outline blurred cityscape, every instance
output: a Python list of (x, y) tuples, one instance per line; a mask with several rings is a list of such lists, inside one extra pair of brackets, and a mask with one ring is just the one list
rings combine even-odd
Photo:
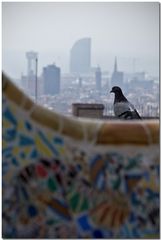
[(110, 92), (112, 86), (120, 86), (128, 100), (135, 106), (141, 116), (148, 117), (159, 117), (159, 80), (156, 76), (151, 76), (146, 72), (139, 72), (135, 71), (135, 61), (132, 73), (125, 72), (119, 68), (119, 60), (116, 55), (115, 59), (110, 59), (113, 63), (113, 72), (109, 72), (107, 67), (107, 71), (103, 71), (100, 66), (91, 66), (91, 38), (84, 38), (75, 42), (70, 52), (70, 62), (69, 66), (70, 72), (65, 74), (61, 74), (61, 68), (54, 63), (49, 63), (49, 65), (43, 67), (41, 75), (37, 77), (37, 71), (39, 60), (38, 52), (30, 51), (26, 53), (27, 65), (27, 70), (25, 74), (22, 74), (18, 81), (20, 86), (19, 87), (35, 101), (39, 104), (51, 110), (67, 115), (72, 115), (72, 104), (77, 103), (100, 104), (104, 104), (104, 110), (103, 115), (111, 117), (114, 115), (113, 110), (113, 104), (114, 96)]

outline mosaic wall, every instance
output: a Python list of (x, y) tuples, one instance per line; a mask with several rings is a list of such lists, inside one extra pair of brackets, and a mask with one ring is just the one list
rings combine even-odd
[(158, 146), (139, 147), (133, 146), (115, 147), (117, 146), (103, 146), (91, 145), (87, 142), (80, 142), (58, 133), (50, 129), (43, 127), (32, 121), (30, 117), (18, 107), (3, 96), (3, 126), (2, 133), (3, 147), (2, 155), (3, 159), (2, 164), (2, 185), (3, 189), (2, 206), (2, 222), (3, 238), (159, 238), (159, 163), (158, 158), (159, 154)]

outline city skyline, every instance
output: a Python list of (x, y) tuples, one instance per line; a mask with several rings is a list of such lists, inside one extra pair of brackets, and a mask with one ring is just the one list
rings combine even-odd
[(72, 107), (74, 103), (89, 104), (104, 104), (104, 113), (112, 115), (112, 96), (110, 96), (110, 90), (114, 85), (118, 85), (126, 94), (137, 107), (137, 108), (144, 117), (148, 116), (155, 117), (159, 117), (159, 83), (156, 78), (148, 75), (144, 72), (137, 72), (132, 74), (128, 74), (122, 71), (119, 71), (120, 67), (116, 57), (113, 63), (113, 70), (112, 74), (101, 70), (100, 66), (91, 69), (89, 73), (85, 74), (81, 73), (77, 74), (61, 74), (61, 69), (54, 64), (45, 66), (43, 69), (43, 74), (37, 77), (36, 70), (36, 66), (38, 53), (34, 52), (26, 52), (28, 75), (21, 75), (21, 83), (17, 83), (23, 90), (28, 95), (38, 103), (52, 110), (57, 111), (69, 116), (72, 112)]
[(159, 76), (159, 4), (154, 2), (150, 3), (110, 3), (106, 2), (102, 3), (27, 3), (7, 3), (2, 3), (2, 69), (6, 71), (11, 77), (16, 78), (20, 77), (21, 72), (26, 73), (26, 62), (24, 56), (25, 52), (32, 50), (39, 53), (39, 67), (38, 71), (39, 75), (44, 66), (54, 62), (62, 69), (62, 73), (69, 73), (70, 50), (75, 42), (80, 39), (86, 37), (91, 38), (92, 42), (91, 50), (92, 54), (91, 59), (91, 66), (95, 67), (99, 64), (101, 69), (112, 72), (113, 68), (113, 58), (117, 56), (120, 68), (119, 70), (127, 72), (140, 71), (147, 71), (150, 75)]

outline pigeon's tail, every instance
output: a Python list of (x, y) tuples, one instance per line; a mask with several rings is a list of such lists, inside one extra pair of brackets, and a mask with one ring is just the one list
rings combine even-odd
[(133, 119), (142, 119), (137, 111), (133, 105), (129, 102), (130, 107), (133, 109)]
[(142, 119), (136, 110), (135, 108), (134, 110), (136, 120), (137, 119)]

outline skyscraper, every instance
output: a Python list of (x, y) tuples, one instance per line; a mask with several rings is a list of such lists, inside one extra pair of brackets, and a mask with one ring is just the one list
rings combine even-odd
[(70, 72), (76, 74), (85, 74), (90, 72), (91, 64), (91, 39), (89, 38), (84, 38), (79, 40), (78, 40), (73, 46), (70, 52)]
[(96, 88), (98, 91), (101, 91), (101, 87), (102, 75), (100, 67), (97, 67), (95, 74)]
[(111, 80), (111, 86), (118, 86), (122, 88), (123, 88), (123, 83), (124, 85), (123, 78), (123, 72), (119, 71), (118, 72), (117, 59), (115, 56), (114, 69)]
[(48, 66), (43, 68), (43, 73), (44, 89), (44, 94), (54, 95), (59, 93), (60, 91), (60, 68), (56, 66), (53, 63), (52, 65), (48, 65)]

